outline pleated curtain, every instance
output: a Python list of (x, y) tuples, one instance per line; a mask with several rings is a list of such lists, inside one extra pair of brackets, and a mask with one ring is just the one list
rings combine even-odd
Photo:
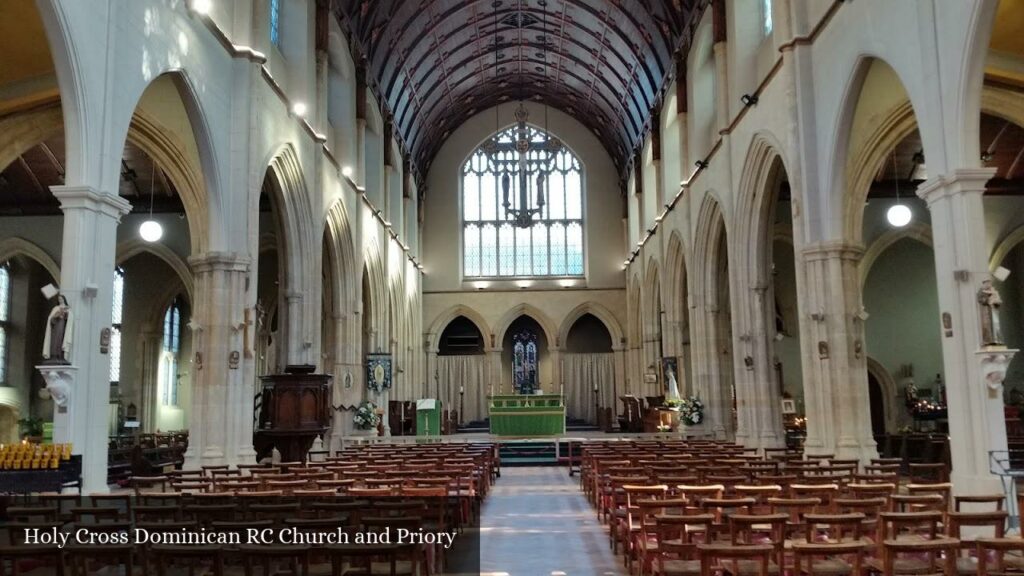
[(596, 425), (598, 419), (595, 408), (594, 386), (597, 385), (600, 407), (615, 407), (616, 401), (614, 353), (565, 353), (563, 360), (567, 417), (579, 419)]
[(488, 414), (487, 404), (486, 355), (454, 355), (452, 356), (438, 356), (437, 361), (438, 384), (440, 396), (444, 409), (460, 410), (459, 390), (461, 385), (464, 392), (461, 421), (467, 423), (486, 418)]

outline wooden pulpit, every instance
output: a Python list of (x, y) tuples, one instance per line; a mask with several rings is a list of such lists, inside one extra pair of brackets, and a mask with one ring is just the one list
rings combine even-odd
[(306, 460), (307, 453), (316, 437), (324, 434), (328, 428), (331, 414), (330, 389), (331, 375), (314, 373), (315, 366), (287, 366), (285, 374), (261, 376), (260, 409), (254, 440), (255, 449), (262, 459), (275, 447), (280, 453), (282, 461), (294, 462)]

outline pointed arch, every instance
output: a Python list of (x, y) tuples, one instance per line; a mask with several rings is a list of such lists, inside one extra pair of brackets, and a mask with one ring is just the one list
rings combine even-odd
[(741, 265), (747, 273), (753, 273), (752, 284), (765, 284), (769, 283), (771, 251), (774, 234), (774, 219), (772, 213), (776, 206), (778, 185), (782, 175), (788, 173), (778, 140), (773, 134), (761, 131), (755, 135), (749, 148), (740, 179), (739, 196), (736, 214), (737, 220), (734, 228), (737, 232), (736, 245), (744, 247), (742, 251), (746, 259)]
[(477, 310), (463, 304), (459, 304), (449, 308), (436, 317), (430, 326), (427, 336), (428, 352), (439, 352), (440, 337), (449, 324), (456, 318), (461, 316), (471, 321), (477, 328), (485, 339), (484, 350), (489, 351), (495, 348), (496, 343), (488, 338), (494, 338), (485, 319)]
[(588, 314), (592, 315), (602, 322), (611, 336), (613, 350), (621, 349), (625, 342), (624, 334), (618, 321), (612, 313), (604, 306), (596, 302), (588, 301), (579, 305), (569, 312), (563, 321), (558, 333), (558, 342), (563, 344), (567, 342), (568, 335), (575, 323), (582, 317)]
[(666, 255), (667, 276), (666, 280), (667, 294), (663, 302), (666, 324), (669, 328), (667, 336), (667, 349), (670, 354), (677, 355), (682, 353), (683, 346), (689, 339), (689, 285), (690, 275), (687, 268), (686, 250), (681, 237), (677, 231), (673, 230), (670, 235)]
[(118, 244), (116, 252), (116, 263), (120, 265), (134, 256), (144, 253), (152, 254), (167, 264), (176, 274), (184, 287), (189, 303), (194, 302), (194, 283), (191, 270), (186, 261), (165, 245), (160, 243), (149, 243), (137, 238), (133, 238)]
[(24, 256), (34, 261), (44, 268), (54, 282), (60, 282), (60, 268), (56, 261), (44, 250), (36, 244), (28, 240), (18, 237), (10, 237), (0, 241), (0, 264), (5, 262), (16, 256)]
[(699, 280), (696, 285), (700, 287), (700, 296), (705, 303), (717, 303), (715, 284), (717, 280), (716, 272), (720, 257), (728, 258), (728, 254), (720, 254), (721, 240), (724, 234), (728, 238), (728, 225), (718, 201), (712, 194), (708, 193), (705, 197), (698, 212), (694, 249), (694, 260), (700, 268), (697, 272)]
[(355, 279), (357, 278), (354, 239), (348, 214), (343, 202), (339, 199), (334, 202), (327, 211), (324, 227), (324, 232), (328, 238), (328, 258), (331, 263), (334, 274), (332, 278), (333, 298), (340, 309), (350, 312), (354, 310), (357, 292)]
[[(181, 197), (189, 223), (193, 254), (200, 254), (224, 245), (221, 205), (219, 159), (213, 143), (211, 121), (200, 102), (199, 93), (189, 71), (185, 69), (168, 69), (152, 77), (134, 96), (132, 114), (123, 120), (117, 119), (114, 126), (115, 142), (130, 142), (136, 144), (155, 160), (174, 183)], [(140, 105), (147, 90), (162, 78), (170, 79), (185, 111), (198, 155), (198, 166), (193, 162), (179, 137), (153, 117), (142, 111)]]
[[(831, 208), (826, 216), (838, 224), (843, 238), (859, 242), (862, 238), (864, 205), (873, 180), (893, 147), (920, 127), (913, 103), (915, 96), (908, 91), (909, 85), (889, 61), (873, 54), (860, 54), (853, 62), (840, 104), (834, 132), (833, 153), (829, 160), (831, 172), (828, 181), (833, 194), (828, 201)], [(858, 108), (863, 98), (862, 92), (875, 64), (882, 64), (887, 71), (891, 71), (905, 98), (877, 117), (863, 120), (871, 125), (864, 140), (855, 143), (852, 138), (858, 126)], [(926, 157), (935, 156), (937, 164), (941, 161), (938, 145), (931, 139), (932, 131), (920, 130)]]
[(904, 238), (914, 240), (931, 248), (933, 247), (932, 231), (930, 226), (921, 222), (915, 221), (905, 227), (889, 229), (872, 243), (865, 252), (859, 266), (862, 291), (870, 274), (871, 269), (880, 256), (889, 248)]
[(558, 331), (548, 316), (531, 304), (521, 303), (507, 311), (495, 326), (494, 339), (496, 349), (501, 346), (509, 326), (520, 316), (528, 316), (535, 321), (544, 330), (550, 351), (562, 348), (562, 341), (558, 339)]

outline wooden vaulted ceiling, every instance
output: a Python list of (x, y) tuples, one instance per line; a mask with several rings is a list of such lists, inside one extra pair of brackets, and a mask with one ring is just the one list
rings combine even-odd
[(684, 55), (700, 15), (711, 0), (335, 0), (332, 6), (355, 51), (363, 56), (368, 82), (391, 115), (397, 135), (422, 175), (449, 134), (471, 115), (507, 100), (538, 99), (576, 118), (598, 135), (622, 173), (644, 136), (654, 108), (673, 69), (675, 55), (682, 47)]

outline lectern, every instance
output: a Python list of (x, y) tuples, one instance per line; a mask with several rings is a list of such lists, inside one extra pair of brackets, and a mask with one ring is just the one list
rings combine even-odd
[(330, 384), (332, 376), (325, 374), (315, 374), (315, 365), (287, 366), (284, 374), (262, 376), (261, 381), (260, 410), (254, 442), (257, 453), (263, 456), (273, 448), (277, 448), (283, 461), (293, 462), (305, 461), (307, 453), (316, 437), (324, 434), (330, 422)]
[(441, 402), (434, 399), (419, 399), (416, 404), (416, 436), (436, 436), (441, 435), (442, 431), (441, 426)]

